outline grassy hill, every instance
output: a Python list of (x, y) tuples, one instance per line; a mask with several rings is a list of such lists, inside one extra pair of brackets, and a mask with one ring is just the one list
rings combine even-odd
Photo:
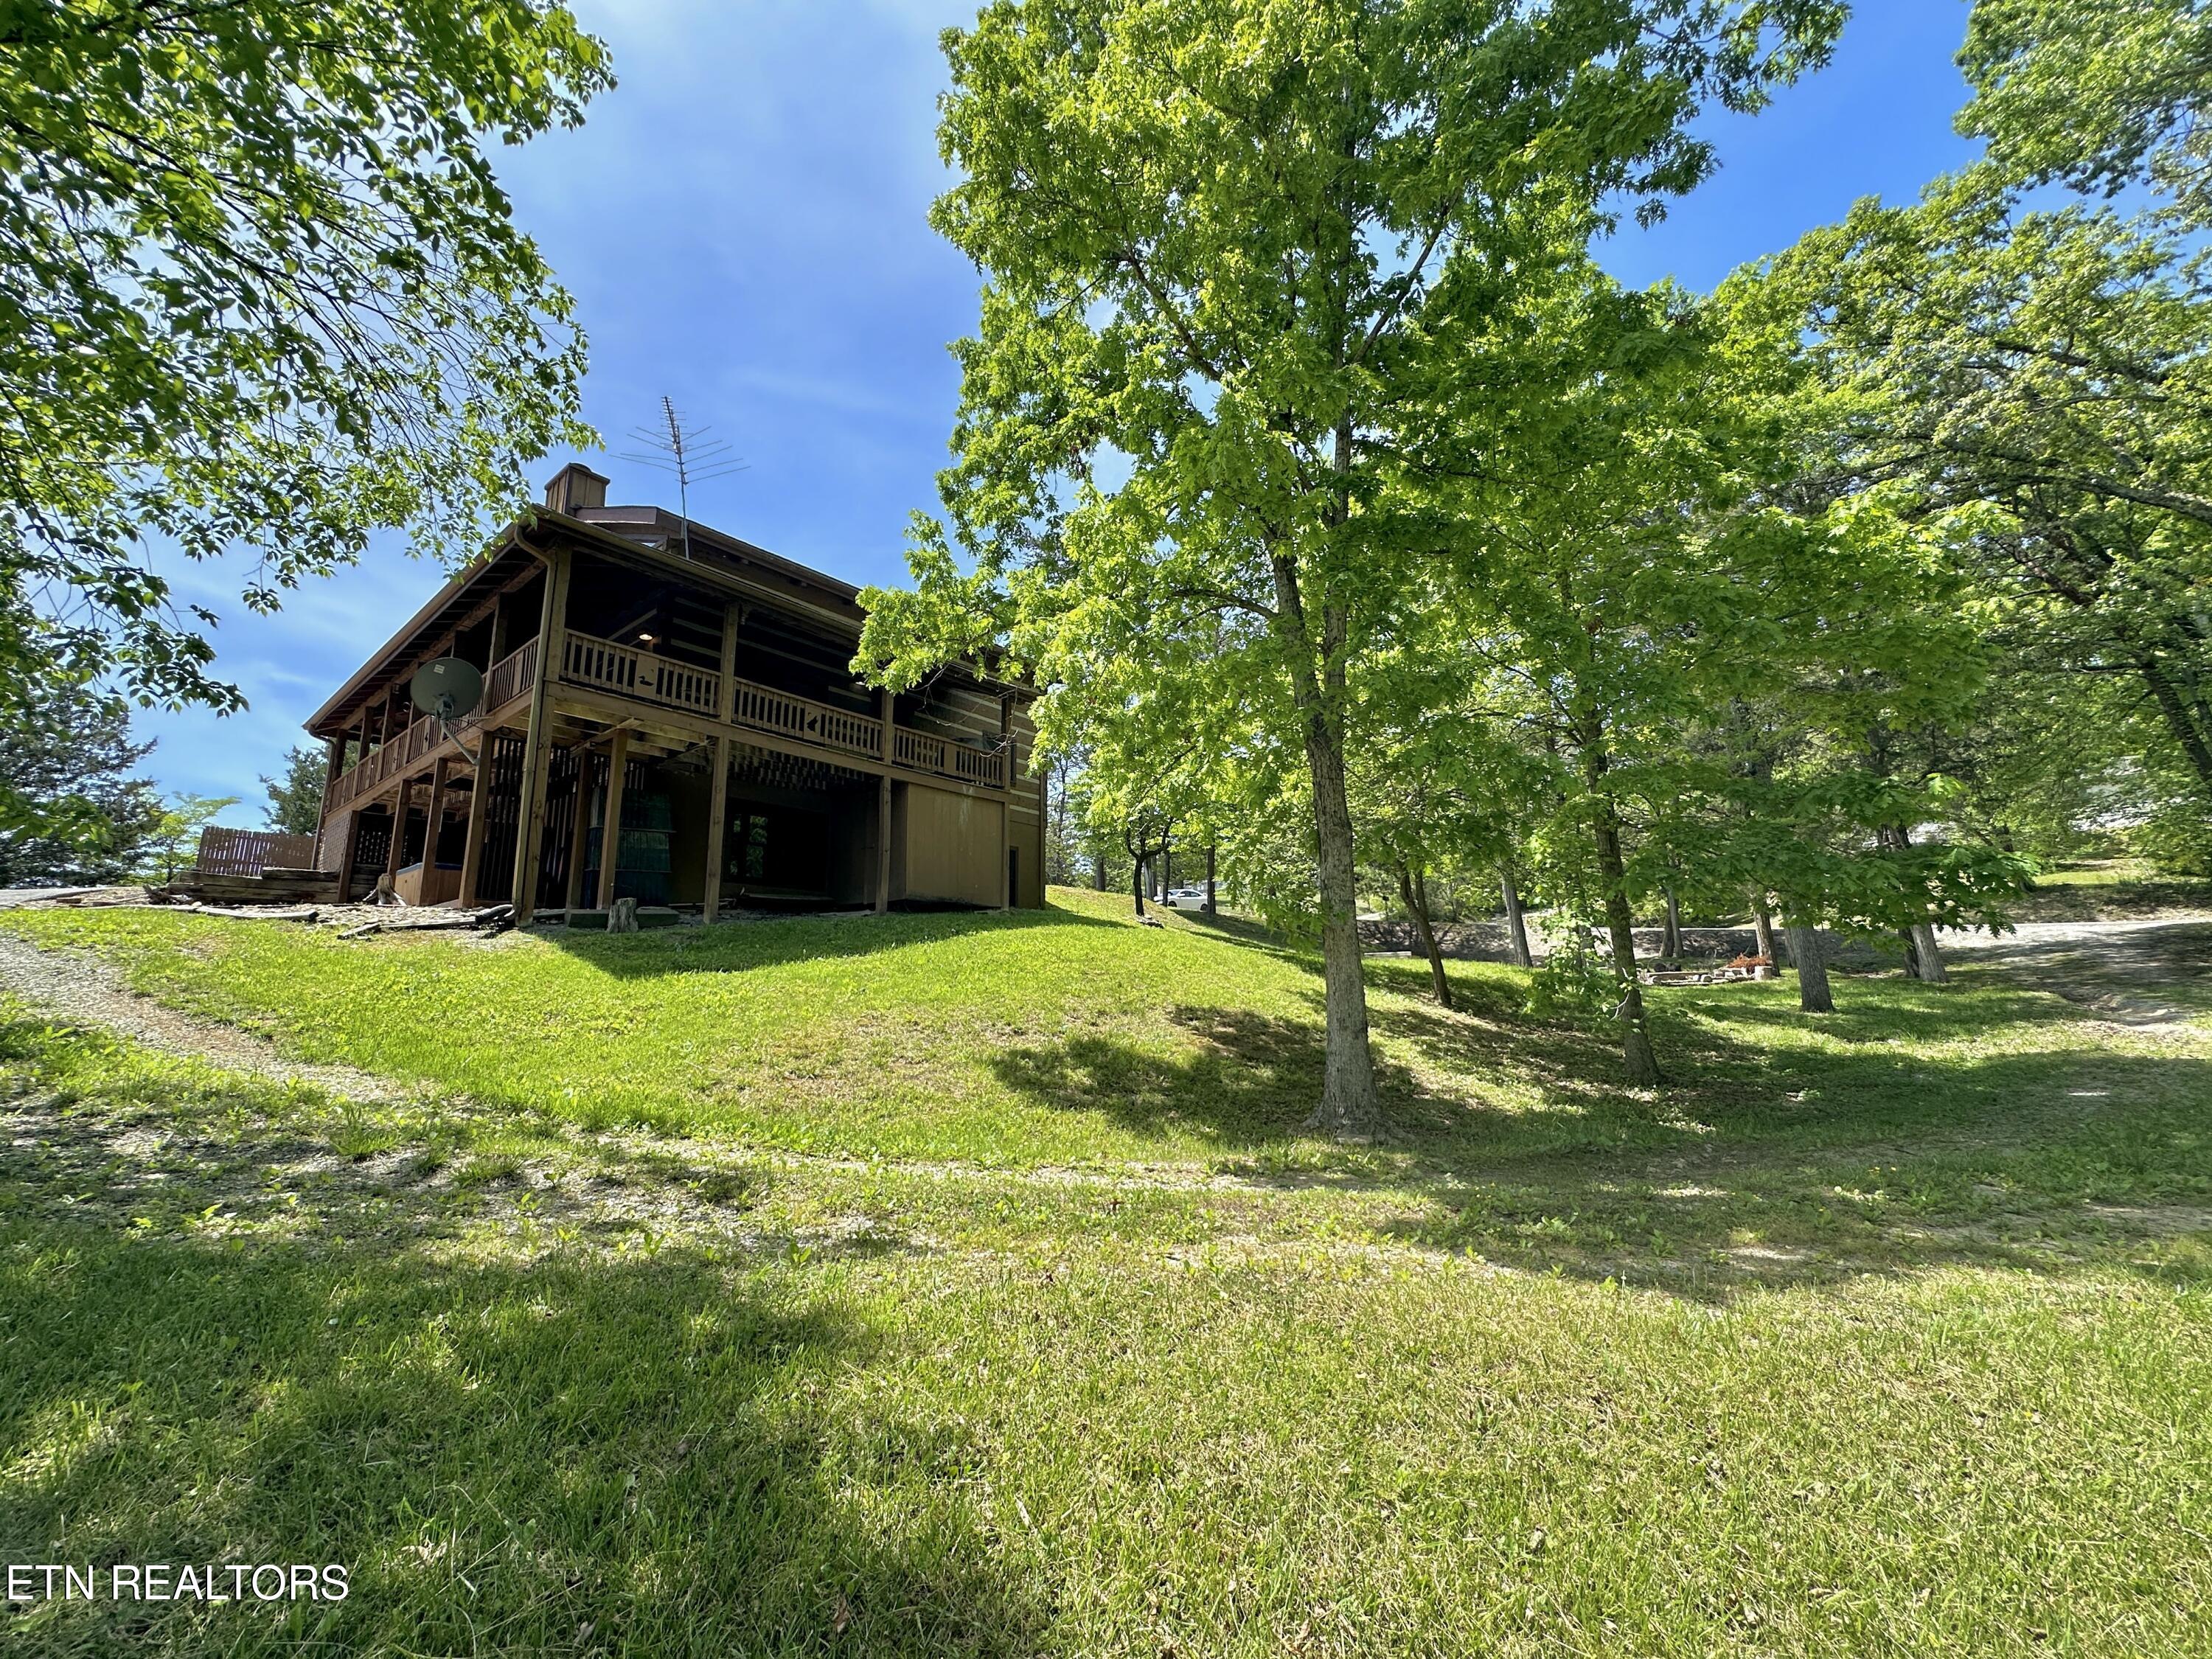
[(2017, 920), (2059, 922), (2178, 916), (2212, 913), (2212, 878), (2160, 874), (2142, 863), (2126, 860), (2083, 860), (2045, 872), (2012, 908)]
[(1114, 901), (1062, 891), (1042, 914), (797, 921), (612, 939), (367, 940), (149, 913), (9, 915), (8, 931), (100, 956), (154, 997), (406, 1083), (392, 1098), (344, 1098), (151, 1053), (0, 1002), (0, 1078), (14, 1127), (0, 1170), (0, 1552), (7, 1560), (340, 1560), (354, 1570), (343, 1604), (20, 1606), (0, 1617), (11, 1651), (509, 1653), (1754, 1654), (2181, 1652), (2203, 1638), (2212, 1396), (2212, 1038), (2203, 1022), (2136, 1030), (1970, 967), (1950, 988), (1848, 979), (1832, 1019), (1800, 1016), (1789, 984), (1662, 995), (1665, 1091), (1626, 1092), (1604, 1030), (1533, 1017), (1514, 970), (1455, 965), (1462, 1013), (1423, 1002), (1418, 964), (1375, 962), (1376, 1026), (1400, 1142), (1352, 1152), (1301, 1133), (1319, 1076), (1319, 980), (1310, 959), (1182, 918), (1140, 930)]
[(1528, 976), (1503, 966), (1453, 963), (1458, 1010), (1447, 1015), (1427, 999), (1425, 967), (1401, 958), (1370, 961), (1375, 1038), (1397, 1144), (1378, 1155), (1347, 1154), (1302, 1133), (1322, 1075), (1318, 963), (1237, 927), (1170, 913), (1158, 929), (1137, 927), (1123, 898), (1058, 888), (1046, 911), (817, 918), (633, 935), (510, 935), (488, 944), (434, 933), (341, 942), (330, 932), (142, 910), (16, 912), (0, 923), (36, 941), (99, 953), (160, 1000), (266, 1036), (298, 1058), (355, 1065), (435, 1091), (598, 1129), (630, 1126), (815, 1153), (1008, 1165), (1127, 1162), (1243, 1168), (1318, 1164), (1402, 1171), (1539, 1152), (1695, 1143), (1720, 1126), (1729, 1136), (1817, 1139), (1826, 1124), (1856, 1135), (1927, 1121), (1934, 1095), (1948, 1114), (2018, 1097), (2049, 1060), (2081, 1046), (2052, 1000), (1969, 973), (1959, 988), (1932, 991), (1893, 977), (1847, 981), (1834, 1019), (1803, 1019), (1789, 981), (1656, 998), (1658, 1042), (1674, 1084), (1656, 1103), (1621, 1089), (1615, 1040), (1604, 1023), (1529, 1018)]

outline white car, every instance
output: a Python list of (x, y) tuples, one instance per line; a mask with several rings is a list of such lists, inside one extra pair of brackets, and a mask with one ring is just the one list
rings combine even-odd
[(1170, 889), (1163, 902), (1169, 908), (1182, 910), (1202, 911), (1206, 904), (1206, 892), (1203, 887), (1186, 887)]

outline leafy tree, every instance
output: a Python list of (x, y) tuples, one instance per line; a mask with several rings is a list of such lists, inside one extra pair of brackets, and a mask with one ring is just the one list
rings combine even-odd
[(2022, 210), (1989, 168), (1941, 181), (1911, 208), (1861, 203), (1843, 224), (1813, 233), (1786, 254), (1731, 281), (1727, 292), (1741, 315), (1771, 306), (1768, 325), (1804, 346), (1823, 393), (1806, 398), (1802, 416), (1829, 459), (1821, 487), (1843, 491), (1897, 481), (1916, 492), (1913, 513), (1947, 517), (1963, 532), (1950, 541), (2019, 647), (2044, 663), (2093, 676), (2129, 675), (2164, 726), (2174, 759), (2195, 775), (2201, 802), (2212, 810), (2212, 505), (2201, 486), (2212, 449), (2212, 279), (2202, 258), (2166, 230), (2096, 210)]
[(295, 745), (285, 753), (282, 774), (259, 777), (269, 799), (265, 819), (268, 829), (284, 833), (313, 835), (319, 827), (327, 758), (321, 750), (309, 746)]
[(576, 416), (584, 343), (538, 249), (515, 226), (484, 148), (579, 121), (586, 100), (611, 82), (605, 52), (556, 0), (73, 0), (0, 8), (0, 700), (20, 702), (57, 677), (110, 672), (142, 700), (240, 707), (239, 691), (212, 677), (207, 612), (178, 610), (147, 549), (170, 543), (197, 561), (241, 546), (252, 555), (242, 600), (268, 611), (301, 580), (354, 560), (374, 529), (406, 526), (417, 550), (470, 554), (521, 492), (520, 465), (554, 447), (591, 441)]
[(941, 478), (947, 522), (920, 526), (912, 552), (918, 595), (874, 593), (860, 663), (895, 684), (1002, 637), (1050, 684), (1111, 653), (1127, 653), (1152, 678), (1190, 673), (1233, 690), (1255, 749), (1303, 759), (1326, 983), (1327, 1062), (1315, 1127), (1352, 1139), (1382, 1129), (1362, 975), (1346, 750), (1363, 665), (1431, 541), (1392, 483), (1419, 471), (1410, 428), (1434, 409), (1433, 374), (1517, 288), (1600, 225), (1599, 202), (1620, 197), (1644, 205), (1695, 185), (1713, 160), (1687, 123), (1708, 99), (1747, 110), (1831, 46), (1843, 8), (1822, 0), (996, 0), (945, 41), (951, 70), (940, 141), (963, 179), (939, 202), (933, 221), (986, 274), (980, 332), (964, 343), (957, 464)]
[(2122, 827), (2148, 820), (2160, 805), (2139, 758), (2160, 749), (2166, 740), (2154, 710), (2147, 710), (2130, 676), (2087, 674), (2044, 659), (2034, 624), (2015, 630), (2000, 621), (1991, 629), (1988, 678), (1958, 729), (1943, 735), (1935, 768), (1953, 784), (1945, 808), (1957, 833), (2044, 865), (2110, 846)]
[(1991, 156), (2015, 177), (2038, 183), (2057, 180), (2083, 191), (2112, 193), (2139, 183), (2168, 196), (2199, 226), (2212, 220), (2212, 11), (2199, 0), (1975, 0), (1960, 63), (1977, 92), (1957, 123), (1962, 133), (1987, 139)]
[[(1741, 373), (1686, 295), (1625, 293), (1589, 264), (1577, 264), (1522, 311), (1519, 333), (1546, 343), (1541, 359), (1523, 353), (1513, 375), (1477, 356), (1455, 371), (1490, 398), (1491, 416), (1467, 425), (1472, 441), (1455, 454), (1441, 437), (1431, 451), (1455, 486), (1454, 538), (1464, 562), (1458, 635), (1497, 666), (1499, 696), (1516, 698), (1534, 747), (1555, 758), (1556, 805), (1536, 843), (1548, 883), (1581, 927), (1601, 927), (1627, 1077), (1644, 1086), (1660, 1080), (1634, 958), (1633, 906), (1708, 854), (1705, 836), (1688, 833), (1688, 805), (1718, 779), (1682, 740), (1717, 705), (1757, 688), (1788, 660), (1828, 592), (1834, 554), (1817, 529), (1770, 500), (1791, 457), (1787, 443), (1744, 416), (1753, 405), (1734, 390)], [(1447, 415), (1479, 394), (1452, 384), (1439, 404)], [(1522, 434), (1510, 448), (1483, 441), (1493, 428)]]
[(96, 884), (119, 880), (134, 867), (163, 810), (152, 784), (134, 771), (155, 745), (131, 741), (126, 708), (121, 700), (80, 685), (64, 685), (28, 706), (0, 704), (0, 886)]
[[(1430, 649), (1407, 659), (1379, 663), (1365, 678), (1370, 694), (1357, 708), (1346, 769), (1356, 838), (1364, 860), (1378, 870), (1382, 890), (1394, 892), (1430, 965), (1432, 994), (1441, 1006), (1453, 1006), (1437, 927), (1443, 908), (1507, 866), (1531, 816), (1529, 804), (1548, 788), (1547, 768), (1522, 745), (1507, 720), (1511, 711), (1489, 695), (1488, 665), (1477, 653)], [(1513, 933), (1527, 966), (1525, 933)]]
[(151, 881), (165, 884), (173, 881), (180, 870), (190, 867), (197, 854), (201, 831), (226, 809), (237, 804), (236, 797), (206, 797), (185, 793), (165, 802), (143, 843), (140, 873)]

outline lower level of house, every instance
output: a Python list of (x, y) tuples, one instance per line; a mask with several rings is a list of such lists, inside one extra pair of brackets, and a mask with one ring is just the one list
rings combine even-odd
[(359, 898), (385, 885), (410, 904), (514, 902), (519, 913), (604, 909), (619, 898), (714, 915), (723, 909), (1040, 905), (1042, 902), (1041, 794), (1019, 784), (1009, 754), (998, 775), (1018, 787), (999, 787), (917, 769), (978, 770), (966, 757), (875, 755), (823, 752), (817, 733), (722, 728), (583, 690), (553, 689), (533, 710), (533, 684), (501, 686), (507, 702), (450, 732), (424, 719), (334, 779), (317, 850), (318, 867), (341, 874), (347, 897)]

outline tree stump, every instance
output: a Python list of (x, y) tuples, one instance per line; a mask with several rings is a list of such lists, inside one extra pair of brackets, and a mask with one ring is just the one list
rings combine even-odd
[(639, 931), (637, 917), (638, 902), (634, 896), (615, 899), (609, 911), (607, 931), (611, 933), (633, 933)]

